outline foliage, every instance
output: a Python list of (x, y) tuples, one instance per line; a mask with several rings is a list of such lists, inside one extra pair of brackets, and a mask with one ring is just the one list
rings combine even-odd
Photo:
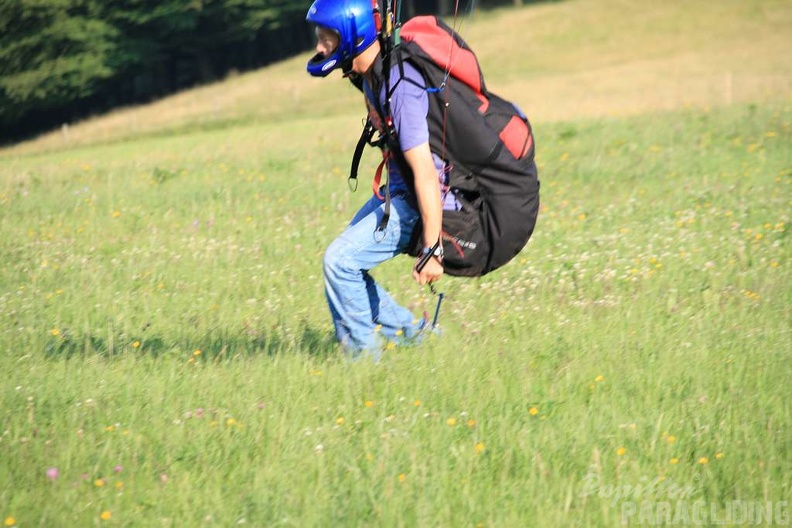
[(116, 47), (117, 29), (105, 21), (96, 18), (96, 9), (81, 0), (61, 0), (54, 2), (25, 2), (18, 0), (0, 4), (0, 88), (0, 121), (9, 125), (32, 109), (46, 110), (60, 107), (93, 94), (102, 82), (114, 74), (111, 62)]
[[(292, 32), (297, 24), (303, 25), (303, 7), (281, 0), (209, 0), (202, 2), (131, 0), (58, 0), (54, 2), (9, 0), (0, 5), (0, 122), (7, 127), (7, 138), (37, 127), (36, 123), (25, 123), (23, 117), (34, 116), (50, 127), (52, 118), (64, 118), (67, 122), (86, 110), (95, 111), (113, 105), (148, 99), (203, 81), (216, 79), (232, 68), (250, 68), (301, 49), (306, 39), (271, 41), (268, 35), (276, 35), (285, 29)], [(269, 45), (268, 51), (260, 49), (263, 44)]]

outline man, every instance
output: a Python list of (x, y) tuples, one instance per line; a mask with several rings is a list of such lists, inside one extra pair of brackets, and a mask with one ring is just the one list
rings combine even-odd
[[(443, 274), (442, 249), (436, 249), (441, 232), (442, 217), (443, 161), (432, 153), (429, 146), (429, 130), (427, 122), (428, 97), (421, 74), (410, 64), (405, 63), (403, 72), (406, 82), (399, 82), (400, 68), (391, 69), (389, 86), (394, 87), (387, 104), (398, 139), (402, 163), (391, 157), (387, 162), (389, 194), (389, 208), (381, 196), (375, 195), (358, 211), (347, 228), (326, 250), (323, 262), (326, 294), (337, 337), (351, 358), (368, 357), (377, 360), (388, 343), (410, 342), (419, 339), (423, 332), (430, 330), (426, 316), (419, 320), (407, 309), (399, 305), (368, 273), (375, 266), (408, 251), (415, 227), (420, 221), (424, 255), (431, 253), (431, 257), (419, 273), (414, 265), (411, 276), (421, 285), (440, 280)], [(323, 77), (338, 67), (361, 80), (370, 117), (375, 125), (382, 127), (381, 116), (386, 105), (385, 96), (386, 87), (382, 85), (381, 45), (371, 0), (315, 0), (305, 18), (316, 27), (317, 53), (306, 65), (310, 74)], [(384, 230), (378, 230), (388, 207), (390, 216)]]

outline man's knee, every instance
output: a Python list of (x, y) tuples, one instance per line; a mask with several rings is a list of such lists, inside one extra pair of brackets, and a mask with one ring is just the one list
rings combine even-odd
[(325, 251), (323, 258), (323, 272), (326, 277), (330, 277), (342, 275), (351, 271), (349, 264), (349, 260), (343, 249), (343, 245), (340, 245), (334, 242)]

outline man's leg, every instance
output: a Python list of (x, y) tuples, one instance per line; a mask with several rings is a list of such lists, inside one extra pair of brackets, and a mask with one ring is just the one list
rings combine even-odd
[(327, 298), (338, 338), (349, 352), (356, 356), (362, 350), (377, 356), (382, 346), (383, 338), (391, 337), (404, 328), (412, 328), (414, 317), (410, 312), (396, 303), (368, 274), (369, 270), (403, 252), (409, 242), (411, 234), (419, 215), (401, 196), (393, 196), (391, 202), (391, 217), (385, 232), (375, 232), (384, 213), (384, 204), (374, 197), (362, 207), (349, 226), (327, 249), (323, 262)]

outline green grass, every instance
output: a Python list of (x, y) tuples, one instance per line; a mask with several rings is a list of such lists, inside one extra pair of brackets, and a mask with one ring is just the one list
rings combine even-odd
[[(246, 123), (48, 151), (9, 155), (0, 161), (0, 470), (0, 517), (18, 526), (373, 526), (619, 526), (625, 505), (677, 503), (662, 491), (635, 490), (658, 479), (687, 490), (684, 505), (702, 501), (723, 513), (733, 501), (786, 502), (792, 480), (790, 381), (790, 286), (788, 232), (792, 175), (792, 106), (786, 97), (767, 102), (650, 112), (638, 116), (535, 121), (543, 204), (535, 236), (513, 263), (480, 280), (444, 278), (443, 336), (420, 347), (394, 350), (378, 365), (346, 362), (333, 341), (321, 280), (321, 254), (367, 194), (349, 194), (344, 179), (360, 116)], [(411, 261), (405, 257), (376, 269), (376, 278), (416, 311), (434, 309), (434, 297), (408, 280)], [(536, 8), (538, 13), (567, 8), (560, 4)], [(47, 468), (58, 468), (58, 479), (48, 479)]]

